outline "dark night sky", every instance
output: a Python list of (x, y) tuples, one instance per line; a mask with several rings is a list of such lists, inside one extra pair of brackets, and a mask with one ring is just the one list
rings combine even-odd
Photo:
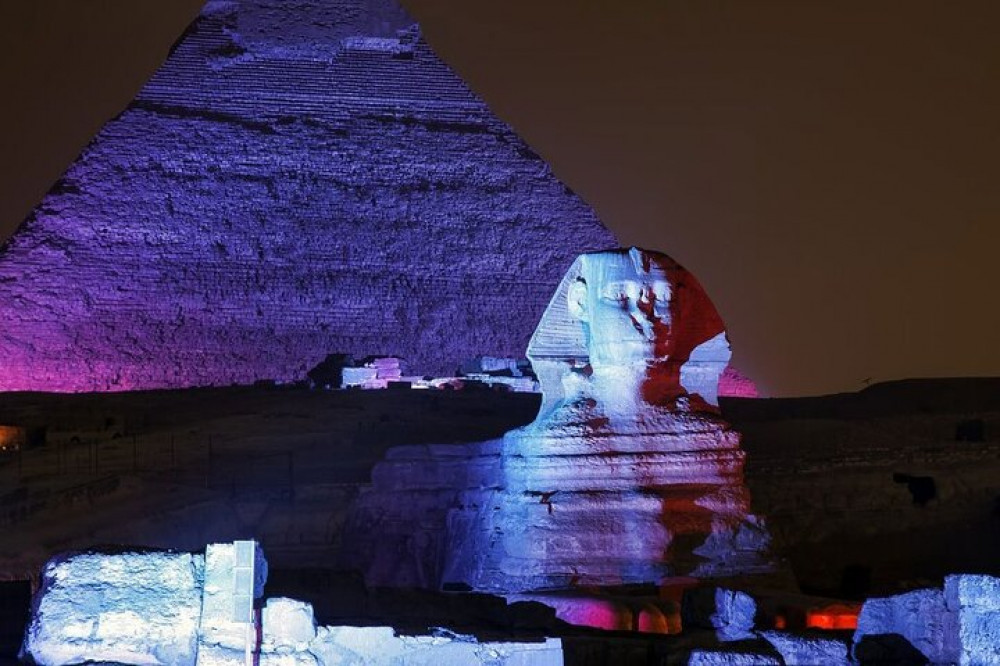
[[(788, 395), (859, 389), (863, 381), (922, 376), (1000, 375), (1000, 313), (996, 258), (1000, 228), (1000, 5), (991, 0), (953, 2), (840, 0), (823, 2), (508, 0), (500, 4), (460, 0), (407, 0), (433, 46), (597, 211), (622, 242), (666, 251), (698, 275), (728, 322), (738, 365), (771, 394)], [(7, 237), (100, 126), (125, 106), (199, 8), (200, 0), (137, 2), (133, 0), (0, 0), (0, 237)]]

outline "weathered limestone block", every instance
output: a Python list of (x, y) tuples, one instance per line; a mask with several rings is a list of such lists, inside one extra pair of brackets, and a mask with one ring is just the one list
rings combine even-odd
[(697, 649), (690, 652), (683, 663), (687, 666), (783, 666), (783, 662), (780, 656), (776, 654), (768, 654), (753, 650), (734, 646), (718, 649)]
[(211, 0), (127, 109), (106, 124), (0, 252), (0, 390), (90, 391), (251, 383), (257, 379), (298, 380), (330, 353), (401, 356), (416, 373), (447, 375), (463, 360), (481, 354), (519, 357), (554, 286), (577, 253), (617, 245), (592, 210), (553, 175), (547, 165), (434, 54), (414, 21), (395, 0)]
[[(939, 589), (922, 589), (891, 597), (867, 599), (859, 615), (857, 629), (854, 636), (855, 656), (863, 656), (865, 648), (862, 644), (868, 636), (875, 637), (893, 634), (902, 638), (931, 663), (951, 663), (957, 659), (957, 614), (947, 607), (944, 592)], [(868, 638), (872, 650), (883, 652), (892, 648), (892, 642), (877, 646), (877, 638)]]
[(951, 575), (945, 578), (944, 597), (948, 613), (957, 616), (958, 652), (956, 662), (963, 666), (992, 666), (1000, 664), (1000, 578), (982, 575), (966, 575)]
[(380, 659), (387, 663), (401, 660), (405, 652), (403, 644), (399, 641), (391, 627), (320, 627), (311, 650), (319, 659), (321, 664), (361, 662), (366, 654), (373, 660)]
[[(243, 664), (248, 642), (256, 643), (256, 632), (252, 615), (247, 615), (248, 605), (252, 611), (253, 600), (262, 596), (267, 574), (267, 564), (260, 546), (253, 542), (236, 542), (221, 544), (208, 544), (205, 554), (205, 570), (199, 629), (197, 666), (223, 666)], [(251, 571), (246, 571), (245, 551), (248, 544), (253, 554)]]
[(257, 662), (258, 666), (325, 666), (326, 663), (338, 664), (351, 663), (342, 661), (320, 662), (311, 652), (276, 653), (262, 652)]
[(411, 666), (562, 666), (563, 658), (561, 639), (548, 639), (534, 643), (478, 642), (474, 637), (457, 635), (443, 631), (431, 636), (397, 636), (391, 627), (321, 627), (310, 649), (322, 666), (359, 663), (375, 666), (392, 666), (405, 664)]
[(266, 601), (262, 614), (262, 633), (261, 648), (263, 652), (298, 652), (308, 649), (308, 644), (316, 638), (316, 627), (312, 605), (308, 603), (286, 598), (271, 598)]
[(982, 575), (959, 574), (946, 577), (944, 588), (919, 590), (892, 597), (866, 600), (858, 620), (858, 628), (854, 637), (853, 655), (860, 661), (875, 659), (925, 659), (932, 663), (955, 663), (965, 665), (981, 665), (1000, 664), (1000, 578)]
[(849, 655), (850, 647), (847, 641), (840, 639), (827, 637), (814, 633), (807, 635), (799, 635), (778, 631), (762, 631), (758, 635), (772, 645), (776, 651), (780, 654), (785, 666), (848, 666), (852, 663)]
[(682, 601), (682, 625), (685, 630), (704, 629), (714, 630), (720, 641), (730, 641), (752, 638), (757, 610), (757, 604), (751, 596), (743, 592), (721, 588), (703, 587), (685, 590)]
[(32, 617), (21, 653), (41, 666), (97, 662), (119, 662), (138, 665), (193, 666), (195, 662), (204, 570), (204, 557), (187, 553), (147, 551), (114, 553), (86, 552), (54, 557), (44, 568), (41, 587), (35, 598)]

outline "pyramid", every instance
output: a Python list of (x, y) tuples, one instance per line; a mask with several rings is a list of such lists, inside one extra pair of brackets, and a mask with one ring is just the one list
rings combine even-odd
[(329, 353), (400, 355), (416, 373), (447, 373), (477, 354), (520, 356), (559, 279), (577, 254), (618, 244), (589, 208), (430, 49), (415, 23), (395, 1), (379, 0), (211, 0), (173, 48), (168, 58), (125, 111), (107, 123), (0, 251), (0, 390), (93, 391), (163, 388), (299, 379)]

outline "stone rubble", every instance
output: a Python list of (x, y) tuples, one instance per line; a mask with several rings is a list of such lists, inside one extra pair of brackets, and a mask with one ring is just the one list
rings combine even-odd
[(1000, 578), (982, 575), (957, 574), (945, 577), (943, 589), (922, 589), (890, 597), (868, 599), (862, 608), (854, 638), (854, 657), (859, 660), (878, 658), (919, 658), (934, 664), (958, 664), (962, 666), (987, 666), (1000, 664)]
[[(43, 579), (21, 654), (39, 666), (66, 666), (84, 662), (132, 664), (138, 666), (244, 666), (248, 647), (257, 643), (255, 627), (232, 619), (240, 580), (234, 573), (237, 568), (237, 544), (208, 544), (205, 555), (159, 551), (108, 553), (91, 552), (62, 555), (52, 559), (43, 572)], [(486, 642), (440, 629), (431, 635), (399, 636), (392, 627), (317, 627), (311, 604), (285, 598), (266, 599), (260, 614), (259, 663), (263, 666), (326, 666), (360, 664), (371, 666), (431, 665), (441, 666), (557, 666), (563, 663), (561, 640), (549, 638), (533, 642)], [(252, 577), (245, 580), (254, 598), (262, 597), (268, 566), (258, 546)]]
[(757, 604), (748, 593), (721, 588), (703, 587), (684, 591), (682, 606), (682, 621), (685, 628), (714, 630), (720, 641), (731, 641), (750, 638), (754, 629)]
[[(243, 564), (237, 553), (239, 543), (208, 545), (205, 555), (165, 551), (79, 552), (55, 556), (45, 567), (21, 655), (39, 666), (64, 666), (86, 662), (166, 666), (237, 666), (244, 663), (247, 645), (256, 645), (253, 626), (232, 620), (242, 584), (248, 596), (261, 597), (267, 573), (266, 561), (257, 549), (252, 575), (242, 578), (235, 574)], [(844, 665), (855, 663), (921, 663), (984, 666), (1000, 663), (1000, 578), (980, 575), (948, 575), (943, 589), (918, 590), (891, 597), (869, 599), (864, 605), (852, 640), (843, 632), (771, 630), (757, 626), (757, 601), (748, 593), (721, 586), (686, 589), (683, 601), (683, 632), (663, 644), (665, 664), (736, 666), (766, 664), (793, 666)], [(266, 666), (415, 665), (553, 666), (564, 663), (563, 644), (557, 637), (523, 642), (485, 641), (439, 628), (428, 635), (399, 635), (392, 627), (317, 626), (311, 604), (279, 596), (265, 600), (259, 614), (259, 663)], [(606, 628), (617, 632), (635, 630), (614, 620)]]
[(260, 662), (261, 666), (329, 666), (335, 664), (458, 666), (473, 666), (480, 664), (491, 666), (561, 666), (563, 659), (560, 639), (549, 639), (535, 643), (523, 642), (480, 642), (473, 637), (454, 634), (441, 630), (430, 636), (400, 636), (390, 627), (316, 627), (312, 619), (312, 609), (305, 603), (282, 599), (270, 599), (265, 609), (274, 608), (270, 617), (274, 620), (276, 612), (292, 629), (271, 629), (265, 616)]
[(848, 666), (852, 663), (849, 656), (850, 646), (848, 641), (836, 638), (825, 637), (815, 633), (805, 636), (779, 631), (762, 631), (758, 634), (771, 645), (780, 655), (785, 666)]

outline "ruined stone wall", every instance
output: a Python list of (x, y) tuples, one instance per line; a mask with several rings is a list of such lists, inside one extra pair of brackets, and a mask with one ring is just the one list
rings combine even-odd
[(578, 253), (617, 245), (589, 208), (552, 175), (546, 164), (485, 106), (421, 39), (418, 28), (394, 2), (351, 0), (284, 3), (277, 0), (211, 1), (177, 44), (167, 61), (124, 112), (106, 125), (0, 253), (0, 390), (112, 390), (253, 382), (257, 378), (296, 379), (331, 352), (402, 355), (415, 373), (446, 373), (474, 354), (520, 356), (556, 283)]

